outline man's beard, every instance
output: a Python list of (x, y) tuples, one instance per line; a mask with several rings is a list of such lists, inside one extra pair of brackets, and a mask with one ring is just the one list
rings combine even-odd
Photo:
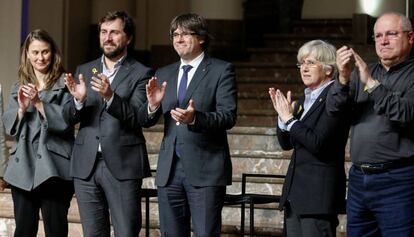
[(119, 46), (114, 48), (114, 50), (110, 51), (106, 51), (105, 52), (104, 47), (100, 46), (102, 47), (100, 47), (102, 52), (103, 52), (104, 56), (110, 59), (116, 58), (121, 55), (122, 55), (124, 51), (126, 46)]

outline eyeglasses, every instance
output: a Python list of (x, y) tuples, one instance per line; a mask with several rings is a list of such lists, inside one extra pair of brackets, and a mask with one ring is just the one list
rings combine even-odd
[(372, 36), (372, 37), (374, 41), (380, 41), (384, 36), (388, 39), (390, 40), (394, 40), (398, 38), (399, 38), (400, 34), (405, 33), (411, 32), (409, 31), (387, 31), (384, 33), (377, 33)]
[(303, 66), (305, 66), (309, 68), (313, 68), (319, 65), (321, 63), (317, 61), (307, 60), (305, 61), (303, 61), (296, 64), (297, 67), (300, 68)]
[(191, 36), (198, 35), (197, 33), (191, 32), (182, 32), (180, 33), (172, 33), (171, 36), (172, 39), (179, 38), (179, 37), (188, 38)]

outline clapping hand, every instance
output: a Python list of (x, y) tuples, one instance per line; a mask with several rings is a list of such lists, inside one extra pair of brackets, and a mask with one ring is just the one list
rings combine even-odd
[(68, 89), (70, 93), (78, 102), (83, 103), (86, 99), (86, 87), (84, 78), (82, 74), (79, 75), (79, 83), (76, 83), (71, 73), (67, 73), (69, 74), (65, 74), (64, 81), (65, 79), (65, 84)]

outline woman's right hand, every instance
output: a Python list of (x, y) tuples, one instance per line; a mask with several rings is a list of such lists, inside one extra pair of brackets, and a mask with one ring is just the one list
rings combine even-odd
[(19, 111), (18, 110), (19, 119), (21, 119), (21, 118), (26, 111), (30, 104), (30, 98), (26, 97), (25, 94), (24, 90), (22, 85), (19, 89), (18, 93), (18, 97)]

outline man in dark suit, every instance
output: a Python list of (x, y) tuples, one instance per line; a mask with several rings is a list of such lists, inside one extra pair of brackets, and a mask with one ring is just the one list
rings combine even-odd
[(64, 106), (64, 115), (72, 123), (80, 123), (78, 134), (75, 141), (71, 166), (71, 174), (74, 178), (75, 188), (84, 236), (110, 236), (110, 228), (109, 211), (116, 236), (129, 237), (137, 237), (141, 227), (141, 216), (140, 193), (142, 178), (149, 176), (149, 165), (144, 137), (139, 123), (138, 112), (141, 106), (146, 103), (145, 85), (151, 75), (151, 70), (139, 63), (127, 54), (128, 48), (134, 40), (134, 24), (132, 20), (125, 12), (118, 11), (109, 13), (100, 20), (99, 27), (100, 46), (104, 56), (96, 60), (79, 66), (76, 71), (76, 75), (79, 79), (78, 85), (70, 73), (66, 75), (65, 82), (74, 98)]
[[(220, 236), (221, 226), (221, 212), (227, 185), (231, 185), (232, 169), (226, 131), (234, 126), (236, 122), (237, 96), (234, 68), (230, 63), (213, 58), (205, 54), (209, 42), (209, 38), (206, 22), (203, 18), (195, 14), (184, 14), (173, 19), (170, 28), (170, 35), (174, 48), (182, 60), (157, 70), (156, 77), (150, 80), (147, 87), (148, 108), (142, 108), (142, 113), (149, 113), (145, 122), (148, 126), (155, 124), (162, 114), (164, 118), (164, 136), (161, 146), (158, 161), (156, 183), (158, 190), (159, 211), (161, 232), (162, 236), (187, 237), (191, 234), (190, 217), (193, 224), (193, 231), (197, 237), (206, 236)], [(157, 79), (161, 86), (157, 87)]]
[(285, 208), (287, 236), (292, 237), (312, 236), (316, 237), (325, 236), (336, 236), (336, 227), (338, 223), (337, 215), (345, 210), (345, 194), (346, 180), (344, 168), (344, 160), (345, 146), (347, 141), (349, 128), (346, 116), (340, 118), (329, 116), (325, 110), (325, 101), (328, 91), (332, 84), (336, 69), (335, 60), (336, 51), (335, 47), (321, 40), (314, 40), (304, 44), (299, 50), (297, 57), (302, 80), (306, 87), (304, 95), (295, 106), (292, 106), (290, 91), (285, 98), (281, 91), (270, 88), (269, 91), (274, 107), (278, 114), (277, 136), (282, 149), (287, 150), (294, 149), (284, 185), (279, 208)]

